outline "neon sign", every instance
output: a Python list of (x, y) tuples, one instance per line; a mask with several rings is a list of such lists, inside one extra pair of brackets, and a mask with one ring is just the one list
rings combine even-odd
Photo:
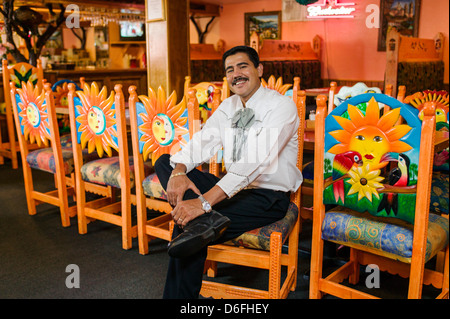
[(342, 2), (339, 0), (321, 0), (313, 4), (307, 5), (307, 18), (354, 18), (353, 12), (355, 11), (355, 3), (346, 2)]

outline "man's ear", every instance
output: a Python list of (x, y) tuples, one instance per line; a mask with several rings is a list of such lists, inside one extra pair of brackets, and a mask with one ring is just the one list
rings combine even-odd
[(263, 73), (263, 65), (260, 63), (257, 68), (258, 72), (258, 76), (261, 77), (262, 77)]

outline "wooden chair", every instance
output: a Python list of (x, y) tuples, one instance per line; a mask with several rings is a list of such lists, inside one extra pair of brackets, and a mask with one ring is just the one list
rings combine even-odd
[[(261, 80), (261, 84), (265, 87), (269, 88), (278, 92), (283, 95), (285, 95), (288, 90), (294, 85), (290, 84), (283, 84), (283, 79), (284, 78), (280, 77), (276, 80), (274, 75), (271, 75), (268, 79), (267, 83), (262, 77)], [(295, 78), (298, 79), (298, 87), (300, 84), (300, 79), (301, 78), (297, 77)]]
[[(21, 82), (21, 88), (15, 88), (15, 82), (10, 83), (10, 94), (21, 155), (28, 210), (30, 215), (36, 215), (36, 206), (42, 203), (47, 203), (59, 207), (63, 227), (70, 227), (70, 217), (76, 216), (76, 206), (69, 207), (67, 196), (73, 194), (73, 187), (68, 185), (73, 184), (73, 176), (67, 179), (66, 175), (71, 175), (73, 171), (73, 158), (71, 149), (61, 147), (54, 103), (54, 99), (49, 83), (45, 84), (45, 89), (41, 91), (30, 82)], [(32, 169), (37, 169), (54, 174), (55, 178), (56, 189), (48, 192), (34, 190)], [(35, 143), (40, 147), (47, 147), (29, 152), (28, 143)]]
[[(73, 83), (69, 84), (68, 100), (75, 168), (78, 226), (80, 235), (87, 233), (87, 227), (88, 219), (101, 220), (121, 227), (122, 233), (122, 247), (129, 250), (132, 246), (132, 237), (137, 237), (136, 226), (132, 227), (131, 218), (131, 205), (132, 199), (131, 190), (134, 186), (134, 172), (130, 167), (133, 163), (128, 154), (124, 97), (122, 91), (122, 85), (116, 84), (108, 98), (106, 86), (100, 91), (97, 85), (94, 81), (91, 85), (85, 83), (82, 91), (76, 91)], [(102, 196), (98, 199), (87, 201), (85, 192), (89, 189), (97, 189), (101, 190), (108, 186), (108, 191), (105, 195), (98, 191)], [(97, 153), (100, 159), (83, 163), (83, 151), (86, 147), (89, 153)], [(120, 188), (120, 200), (116, 201), (115, 190)], [(118, 156), (113, 156), (113, 150), (118, 151)]]
[[(376, 293), (377, 289), (369, 290), (362, 286), (355, 286), (359, 281), (360, 265), (371, 265), (379, 270), (409, 278), (408, 298), (421, 298), (422, 284), (430, 284), (443, 291), (437, 298), (448, 298), (448, 219), (429, 213), (429, 198), (431, 183), (431, 165), (433, 157), (435, 119), (434, 114), (435, 103), (426, 105), (423, 123), (418, 119), (413, 108), (385, 94), (362, 94), (346, 101), (326, 116), (326, 98), (322, 96), (318, 98), (315, 139), (314, 207), (310, 286), (310, 298), (320, 298), (327, 293), (342, 298), (376, 298), (369, 293)], [(323, 259), (324, 240), (350, 247), (350, 260), (343, 266), (324, 278)], [(436, 255), (441, 250), (445, 251), (445, 272), (441, 273), (425, 268), (425, 263)], [(378, 102), (390, 107), (391, 111), (380, 116)], [(397, 167), (391, 170), (387, 165), (390, 158), (397, 158)], [(325, 204), (338, 206), (326, 211)], [(398, 117), (403, 118), (404, 124), (398, 125)], [(349, 285), (340, 283), (348, 278)], [(366, 148), (372, 147), (371, 154)]]
[[(190, 76), (185, 76), (184, 92), (184, 96), (188, 99), (188, 93), (190, 89), (196, 89), (196, 95), (200, 109), (200, 118), (203, 124), (212, 113), (212, 109), (214, 102), (215, 90), (220, 88), (217, 84), (210, 82), (202, 82), (192, 85)], [(221, 101), (225, 99), (230, 96), (230, 91), (225, 77), (224, 77), (221, 90), (220, 89), (221, 94), (220, 99)]]
[[(81, 87), (77, 85), (74, 81), (67, 79), (59, 80), (52, 85), (52, 91), (54, 92), (55, 106), (58, 108), (63, 108), (68, 109), (68, 94), (69, 90), (68, 85), (70, 83), (74, 83), (77, 91), (82, 91)], [(57, 116), (59, 128), (61, 134), (65, 133), (70, 132), (70, 122), (68, 114), (58, 114)], [(85, 81), (84, 76), (80, 80), (80, 84), (83, 88)]]
[[(171, 241), (171, 231), (173, 226), (171, 213), (172, 209), (168, 202), (166, 193), (160, 183), (156, 173), (146, 174), (144, 170), (144, 162), (150, 159), (153, 164), (162, 154), (173, 153), (182, 148), (194, 133), (200, 130), (200, 113), (195, 89), (189, 89), (187, 106), (185, 96), (180, 103), (176, 104), (177, 97), (175, 90), (168, 99), (164, 90), (161, 86), (156, 93), (150, 86), (147, 96), (143, 95), (137, 96), (136, 87), (132, 86), (129, 89), (130, 98), (129, 99), (130, 119), (135, 167), (137, 220), (139, 244), (139, 253), (148, 254), (148, 241), (153, 238), (160, 238)], [(165, 124), (172, 128), (171, 137), (163, 140), (157, 129), (153, 130), (155, 121)], [(220, 89), (216, 89), (212, 108), (215, 109), (220, 102)], [(165, 213), (158, 217), (148, 219), (147, 209)]]
[[(19, 146), (15, 136), (13, 112), (11, 108), (11, 102), (9, 88), (10, 81), (14, 82), (17, 88), (21, 88), (22, 82), (26, 82), (30, 81), (33, 85), (37, 85), (39, 91), (42, 91), (43, 79), (43, 72), (40, 60), (38, 60), (36, 67), (24, 62), (9, 66), (7, 60), (2, 60), (3, 69), (2, 70), (5, 104), (6, 111), (5, 116), (7, 128), (8, 142), (3, 142), (1, 134), (1, 124), (0, 127), (0, 164), (4, 164), (4, 157), (10, 158), (12, 162), (12, 169), (18, 169), (18, 160), (17, 153), (19, 150)], [(38, 144), (28, 144), (26, 147), (31, 150), (37, 148)], [(4, 116), (0, 115), (0, 119)]]
[[(223, 262), (238, 265), (269, 270), (269, 281), (268, 290), (261, 290), (204, 280), (200, 294), (205, 297), (224, 298), (286, 298), (289, 292), (295, 290), (297, 279), (299, 223), (299, 209), (301, 205), (301, 187), (291, 195), (291, 203), (285, 218), (270, 225), (245, 233), (237, 238), (231, 243), (216, 245), (208, 247), (208, 255), (205, 266), (208, 276), (214, 277), (217, 270), (217, 262)], [(301, 170), (303, 159), (303, 141), (304, 125), (300, 125), (298, 132), (299, 151), (297, 161), (297, 167)], [(295, 86), (293, 97), (298, 109), (300, 119), (304, 118), (305, 106), (305, 93), (301, 99)], [(287, 275), (282, 285), (281, 274), (282, 266), (287, 267)], [(282, 252), (282, 245), (287, 242), (289, 247), (287, 253)], [(255, 247), (254, 242), (260, 243)], [(239, 247), (233, 245), (244, 245)]]

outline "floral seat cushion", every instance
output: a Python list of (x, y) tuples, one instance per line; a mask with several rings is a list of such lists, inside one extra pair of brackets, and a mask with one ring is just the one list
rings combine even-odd
[(160, 199), (167, 200), (167, 195), (158, 178), (155, 172), (146, 177), (143, 182), (143, 188), (144, 194), (151, 197)]
[[(55, 160), (52, 148), (42, 148), (29, 153), (26, 159), (31, 168), (37, 169), (51, 173), (56, 174), (55, 164)], [(68, 148), (62, 148), (62, 154), (64, 165), (65, 175), (72, 173), (74, 169), (74, 162), (72, 149)]]
[(72, 141), (71, 134), (66, 134), (61, 136), (60, 137), (60, 143), (63, 148), (72, 148)]
[(298, 217), (298, 208), (295, 204), (291, 202), (289, 206), (288, 210), (284, 218), (278, 221), (266, 226), (253, 230), (247, 232), (230, 241), (226, 242), (226, 244), (251, 248), (266, 250), (270, 250), (270, 235), (274, 232), (280, 232), (282, 235), (282, 241), (284, 242), (294, 225)]
[[(370, 251), (379, 255), (410, 263), (412, 255), (413, 233), (413, 225), (404, 221), (387, 218), (375, 218), (371, 215), (367, 213), (359, 213), (346, 208), (339, 207), (326, 213), (322, 226), (322, 239), (352, 247), (361, 248), (361, 246)], [(444, 217), (430, 213), (429, 217), (426, 262), (430, 259), (438, 252), (448, 245), (449, 235), (449, 220)]]
[(432, 175), (432, 181), (431, 194), (430, 207), (431, 211), (438, 213), (444, 213), (449, 214), (449, 175), (441, 172), (434, 172)]
[[(118, 156), (112, 156), (114, 157), (109, 157), (91, 161), (84, 164), (81, 168), (82, 179), (88, 182), (120, 188), (120, 162)], [(131, 187), (134, 187), (134, 171), (133, 158), (129, 158), (130, 174)], [(144, 165), (145, 170), (146, 174), (151, 173), (152, 168), (148, 165)]]

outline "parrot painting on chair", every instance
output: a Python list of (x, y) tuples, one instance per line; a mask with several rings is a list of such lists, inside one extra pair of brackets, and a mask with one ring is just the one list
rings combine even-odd
[[(408, 156), (402, 153), (398, 157), (398, 166), (390, 171), (387, 180), (390, 186), (391, 185), (399, 187), (403, 187), (408, 186), (409, 178), (409, 170), (410, 160)], [(378, 207), (378, 212), (385, 210), (388, 215), (392, 209), (393, 216), (397, 216), (398, 208), (398, 193), (385, 193)]]
[(343, 205), (344, 203), (344, 196), (345, 198), (344, 189), (344, 179), (337, 180), (346, 174), (355, 164), (362, 165), (362, 157), (360, 153), (355, 151), (348, 151), (344, 153), (338, 154), (334, 157), (332, 168), (332, 180), (335, 181), (333, 185), (333, 193), (337, 204), (339, 199), (341, 199)]

